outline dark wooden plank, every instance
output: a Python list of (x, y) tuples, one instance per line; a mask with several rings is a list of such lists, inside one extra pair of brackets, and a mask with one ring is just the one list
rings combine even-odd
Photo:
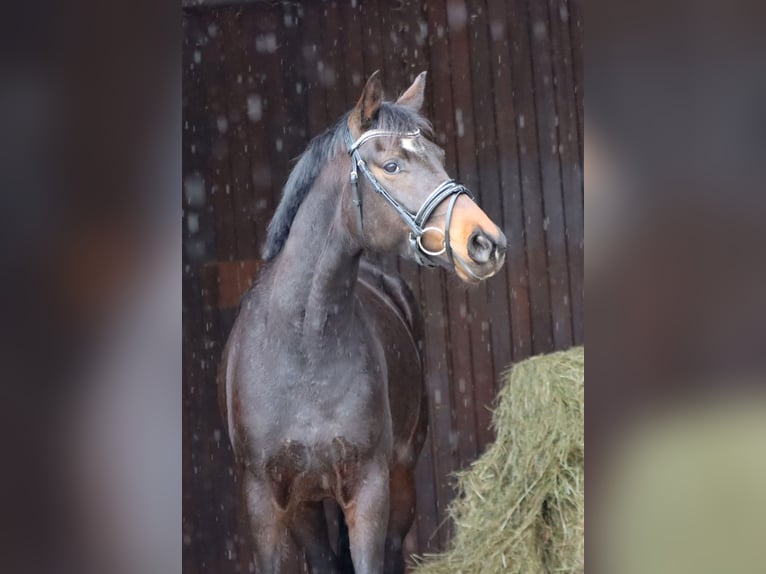
[(282, 91), (284, 96), (285, 118), (285, 138), (284, 157), (289, 161), (280, 181), (276, 181), (279, 195), (292, 165), (290, 160), (299, 156), (304, 150), (309, 139), (308, 96), (303, 55), (303, 39), (302, 34), (303, 10), (301, 6), (291, 3), (283, 3), (281, 6), (284, 25), (280, 31), (278, 45), (279, 61), (282, 80)]
[(522, 0), (515, 0), (507, 4), (507, 23), (511, 38), (511, 48), (514, 84), (515, 84), (514, 99), (517, 115), (516, 120), (523, 206), (528, 280), (529, 284), (532, 344), (532, 355), (554, 350), (547, 269), (547, 260), (542, 199), (542, 190), (539, 161), (537, 125), (534, 92), (534, 83), (531, 64), (529, 32), (527, 25), (526, 3)]
[(569, 284), (569, 276), (560, 162), (559, 117), (556, 99), (556, 88), (551, 59), (550, 32), (547, 5), (540, 2), (531, 2), (529, 6), (530, 37), (536, 105), (541, 177), (544, 205), (544, 227), (546, 231), (546, 242), (554, 347), (560, 349), (571, 347), (573, 342)]
[(281, 33), (284, 28), (285, 17), (278, 5), (261, 5), (252, 11), (252, 29), (255, 36), (256, 48), (255, 64), (260, 72), (260, 81), (259, 92), (262, 96), (264, 117), (260, 129), (268, 153), (262, 154), (260, 170), (263, 174), (263, 193), (269, 195), (269, 220), (279, 202), (282, 188), (290, 171), (291, 152), (297, 155), (303, 151), (304, 144), (295, 141), (288, 127), (291, 110), (287, 107), (289, 99), (293, 97), (285, 83), (285, 63), (289, 53), (284, 45)]
[[(256, 81), (253, 68), (254, 44), (248, 28), (247, 13), (233, 8), (223, 10), (220, 22), (226, 57), (225, 73), (226, 81), (225, 89), (229, 105), (229, 133), (231, 172), (230, 186), (237, 240), (237, 260), (230, 262), (218, 262), (203, 269), (209, 276), (208, 282), (215, 282), (216, 289), (209, 295), (208, 323), (216, 325), (219, 339), (216, 344), (217, 354), (212, 358), (217, 364), (230, 327), (229, 322), (223, 320), (220, 310), (222, 305), (237, 306), (244, 285), (239, 284), (236, 273), (228, 273), (224, 268), (233, 271), (237, 269), (241, 256), (253, 260), (259, 255), (265, 223), (262, 185), (253, 179), (255, 168), (252, 161), (259, 144), (253, 140), (253, 106)], [(227, 561), (227, 571), (247, 571), (252, 561), (251, 537), (233, 465), (233, 455), (228, 451), (232, 466), (228, 470), (231, 481), (228, 489), (219, 489), (219, 498), (229, 502), (220, 504), (221, 511), (227, 513), (227, 519), (235, 524), (228, 528), (232, 537), (226, 541), (226, 548), (217, 550)], [(227, 448), (229, 444), (221, 421), (219, 431)], [(220, 469), (217, 474), (224, 475), (224, 470)]]
[[(318, 65), (318, 71), (321, 83), (326, 93), (326, 98), (328, 125), (339, 119), (351, 106), (347, 107), (344, 98), (338, 96), (343, 92), (345, 87), (342, 79), (345, 69), (343, 58), (343, 50), (348, 48), (346, 35), (333, 33), (323, 33), (322, 38), (322, 57)], [(324, 30), (341, 30), (341, 16), (337, 0), (333, 0), (323, 3), (323, 16)]]
[(366, 78), (365, 74), (364, 53), (362, 35), (362, 14), (360, 6), (351, 2), (341, 2), (339, 16), (344, 32), (344, 45), (341, 54), (344, 73), (343, 80), (344, 110), (349, 110), (356, 104), (362, 92)]
[(365, 81), (370, 74), (376, 70), (380, 70), (385, 84), (386, 75), (384, 54), (385, 40), (382, 33), (381, 22), (380, 4), (379, 0), (365, 0), (359, 2), (360, 10), (362, 14), (362, 37), (364, 52), (364, 60), (366, 67)]
[(183, 435), (183, 453), (182, 457), (183, 473), (182, 518), (183, 551), (182, 555), (184, 572), (197, 572), (202, 561), (206, 559), (203, 542), (203, 529), (200, 520), (200, 500), (203, 495), (195, 470), (199, 454), (194, 443), (194, 424), (200, 411), (200, 390), (204, 383), (198, 361), (202, 350), (200, 337), (186, 336), (201, 331), (202, 326), (199, 282), (194, 274), (189, 273), (184, 276), (182, 295), (182, 318), (184, 334), (182, 338), (183, 372), (183, 411), (182, 415)]
[[(494, 88), (493, 67), (488, 38), (488, 14), (483, 2), (472, 2), (467, 27), (470, 48), (471, 82), (475, 135), (475, 148), (476, 166), (481, 193), (480, 206), (501, 229), (506, 230), (500, 188), (495, 127), (498, 123), (495, 113), (493, 97)], [(476, 400), (477, 440), (480, 452), (495, 438), (491, 427), (491, 410), (496, 394), (496, 383), (499, 371), (510, 363), (512, 346), (507, 292), (508, 288), (506, 274), (502, 274), (485, 282), (486, 302), (478, 330), (474, 327), (473, 352), (476, 386), (475, 390)]]
[(247, 134), (246, 152), (250, 160), (250, 170), (249, 177), (251, 193), (248, 217), (255, 232), (255, 257), (260, 256), (260, 252), (266, 237), (266, 229), (276, 205), (273, 195), (274, 180), (275, 176), (272, 166), (272, 151), (273, 141), (269, 137), (267, 100), (268, 96), (267, 79), (262, 63), (262, 51), (272, 44), (260, 37), (253, 8), (242, 12), (241, 20), (242, 34), (248, 45), (246, 56), (242, 61), (242, 67), (236, 76), (242, 75), (245, 95), (245, 113), (244, 128)]
[[(220, 498), (216, 498), (210, 476), (220, 470), (209, 441), (212, 430), (218, 420), (210, 410), (209, 384), (214, 372), (214, 351), (206, 329), (208, 322), (205, 313), (204, 294), (208, 287), (200, 280), (198, 264), (207, 257), (215, 257), (212, 238), (220, 223), (214, 210), (221, 202), (210, 202), (210, 187), (222, 182), (220, 171), (211, 176), (214, 169), (222, 170), (226, 162), (215, 156), (213, 144), (221, 138), (214, 120), (224, 107), (218, 92), (213, 93), (208, 83), (218, 82), (216, 49), (210, 50), (210, 24), (215, 15), (187, 15), (186, 43), (184, 49), (184, 171), (185, 177), (184, 214), (185, 263), (184, 268), (183, 313), (184, 335), (182, 342), (184, 369), (184, 568), (191, 566), (193, 572), (209, 568), (226, 573), (227, 564), (221, 560), (226, 543), (227, 522), (220, 522), (219, 505)], [(234, 236), (222, 237), (219, 233), (216, 238), (224, 253), (234, 250)], [(208, 99), (213, 94), (216, 104), (208, 108)], [(212, 529), (208, 525), (221, 523), (224, 528)]]
[(205, 100), (206, 92), (201, 68), (202, 50), (207, 41), (204, 19), (198, 13), (184, 16), (183, 73), (183, 116), (182, 155), (184, 180), (183, 207), (184, 272), (182, 294), (182, 312), (183, 334), (182, 338), (183, 400), (183, 452), (182, 523), (183, 545), (182, 557), (184, 571), (197, 572), (200, 563), (208, 558), (203, 544), (205, 535), (200, 516), (203, 512), (200, 502), (203, 492), (194, 470), (198, 456), (194, 443), (194, 423), (202, 409), (200, 391), (205, 382), (198, 363), (203, 349), (201, 337), (189, 335), (202, 330), (201, 303), (202, 294), (198, 278), (198, 261), (215, 252), (214, 235), (215, 224), (207, 202), (206, 183), (209, 141)]
[(571, 59), (573, 67), (573, 88), (577, 104), (578, 136), (580, 159), (580, 165), (583, 165), (584, 156), (583, 152), (584, 142), (584, 66), (583, 62), (585, 49), (584, 42), (584, 8), (582, 0), (568, 0), (567, 4), (568, 10), (568, 19), (571, 41)]
[[(182, 20), (184, 38), (182, 46), (182, 80), (183, 84), (182, 103), (183, 126), (182, 137), (182, 169), (184, 181), (184, 192), (182, 196), (183, 220), (182, 234), (183, 246), (182, 322), (182, 461), (182, 568), (187, 572), (195, 572), (197, 560), (193, 517), (196, 503), (196, 485), (191, 478), (194, 453), (191, 447), (191, 423), (196, 398), (191, 390), (197, 386), (196, 376), (197, 370), (192, 361), (194, 339), (184, 335), (195, 331), (199, 322), (192, 319), (191, 310), (194, 306), (190, 298), (199, 295), (187, 252), (199, 227), (199, 218), (190, 208), (186, 182), (199, 188), (199, 161), (193, 168), (199, 137), (194, 129), (195, 112), (199, 113), (204, 107), (200, 83), (193, 60), (195, 45), (193, 31), (197, 22), (193, 16), (185, 16)], [(189, 231), (187, 218), (190, 212), (196, 220), (194, 234)]]
[(556, 105), (559, 120), (558, 130), (561, 182), (564, 211), (573, 336), (574, 344), (584, 343), (584, 248), (583, 175), (579, 151), (577, 105), (574, 83), (571, 46), (568, 23), (569, 17), (566, 0), (548, 0), (552, 64), (555, 81)]
[(245, 80), (246, 72), (246, 64), (251, 57), (252, 46), (251, 38), (246, 34), (242, 10), (226, 10), (221, 21), (221, 34), (224, 45), (226, 64), (224, 68), (225, 86), (228, 105), (228, 130), (230, 173), (231, 177), (228, 183), (234, 212), (234, 224), (236, 232), (238, 258), (252, 258), (258, 255), (259, 239), (252, 215), (254, 195), (250, 157), (249, 124), (249, 112), (247, 84)]
[[(467, 290), (467, 311), (463, 320), (470, 339), (472, 379), (472, 386), (467, 392), (460, 377), (452, 383), (456, 385), (456, 404), (470, 410), (470, 417), (463, 415), (460, 427), (460, 436), (469, 446), (461, 459), (462, 467), (474, 460), (482, 446), (492, 438), (486, 404), (491, 403), (494, 395), (494, 365), (490, 348), (489, 315), (487, 304), (487, 283)], [(472, 56), (469, 38), (469, 20), (476, 20), (477, 12), (462, 1), (448, 1), (448, 37), (451, 61), (453, 65), (452, 82), (456, 124), (456, 148), (460, 177), (476, 194), (479, 205), (483, 203), (483, 189), (476, 154), (479, 145), (474, 110), (472, 85), (474, 81), (474, 73), (482, 64)]]
[(202, 307), (205, 359), (203, 367), (207, 374), (204, 392), (205, 398), (205, 409), (200, 420), (205, 424), (196, 423), (204, 464), (199, 470), (206, 489), (205, 500), (213, 512), (212, 521), (205, 526), (221, 536), (210, 549), (217, 563), (216, 572), (234, 573), (248, 567), (252, 559), (251, 537), (245, 517), (234, 459), (226, 432), (226, 425), (219, 415), (217, 388), (217, 371), (223, 349), (235, 316), (233, 309), (222, 313), (217, 304), (223, 295), (221, 288), (229, 282), (220, 277), (220, 271), (232, 270), (237, 263), (223, 262), (219, 265), (208, 265), (202, 268), (201, 277), (205, 293)]
[(208, 116), (206, 109), (206, 90), (202, 68), (202, 50), (207, 40), (204, 20), (197, 13), (184, 17), (183, 76), (183, 113), (182, 152), (184, 227), (184, 254), (196, 272), (196, 262), (215, 255), (215, 224), (213, 208), (209, 201), (208, 160), (210, 153), (210, 138)]
[[(242, 296), (252, 285), (263, 262), (259, 259), (245, 259), (232, 261), (218, 261), (208, 262), (203, 265), (202, 273), (213, 273), (217, 281), (216, 292), (207, 293), (205, 298), (206, 304), (219, 310), (232, 309), (238, 309)], [(228, 336), (228, 332), (224, 333)]]
[[(440, 525), (446, 517), (447, 506), (454, 496), (454, 488), (449, 476), (456, 469), (455, 454), (452, 439), (453, 435), (451, 397), (449, 386), (449, 360), (447, 356), (447, 317), (444, 311), (445, 305), (442, 271), (433, 270), (421, 274), (421, 293), (429, 303), (423, 309), (425, 336), (425, 344), (424, 353), (426, 386), (428, 391), (431, 450), (433, 459), (434, 481), (432, 485), (437, 509), (436, 523)], [(431, 533), (425, 538), (432, 543), (435, 550), (445, 549), (452, 527), (448, 524)]]
[[(235, 572), (242, 555), (237, 543), (240, 537), (239, 506), (238, 494), (231, 466), (233, 462), (217, 405), (216, 372), (227, 331), (216, 308), (204, 305), (202, 310), (203, 322), (203, 357), (199, 363), (204, 373), (205, 385), (199, 394), (205, 404), (195, 424), (199, 456), (197, 474), (204, 487), (203, 499), (209, 510), (202, 523), (208, 534), (207, 541), (201, 545), (209, 555), (207, 563), (202, 565), (202, 572), (208, 569), (220, 572)], [(224, 229), (227, 242), (223, 251), (219, 245), (218, 260), (233, 260), (239, 256), (239, 238), (236, 231), (243, 231), (245, 240), (253, 234), (245, 231), (236, 208), (232, 184), (234, 177), (231, 160), (230, 117), (234, 103), (231, 98), (228, 76), (236, 67), (229, 57), (232, 52), (229, 43), (234, 39), (225, 34), (225, 20), (233, 14), (230, 8), (208, 12), (207, 32), (219, 54), (218, 58), (210, 56), (209, 61), (214, 73), (210, 88), (216, 90), (216, 99), (224, 103), (219, 110), (209, 104), (208, 112), (221, 140), (213, 143), (211, 158), (216, 161), (221, 151), (215, 147), (223, 145), (221, 141), (226, 136), (227, 146), (225, 164), (213, 168), (221, 170), (217, 193), (213, 193), (218, 230)], [(217, 276), (203, 276), (205, 293), (217, 293), (222, 289)], [(229, 232), (233, 233), (235, 245), (228, 245)], [(221, 116), (222, 112), (226, 114), (224, 122)]]
[(221, 32), (221, 10), (211, 10), (207, 15), (207, 43), (200, 51), (204, 85), (206, 89), (206, 100), (208, 115), (208, 128), (211, 135), (211, 146), (209, 155), (207, 172), (210, 183), (210, 199), (215, 213), (217, 258), (232, 260), (237, 258), (234, 207), (232, 202), (230, 185), (231, 175), (229, 159), (228, 124), (228, 106), (225, 77), (226, 59), (223, 36)]
[(325, 32), (323, 27), (322, 18), (323, 9), (320, 3), (308, 2), (302, 6), (303, 14), (301, 21), (301, 30), (303, 38), (303, 64), (306, 77), (307, 103), (309, 126), (309, 137), (312, 138), (324, 131), (332, 120), (327, 113), (326, 94), (320, 79), (318, 68), (322, 57), (322, 37)]
[(507, 25), (505, 1), (500, 0), (488, 0), (488, 11), (490, 47), (493, 76), (494, 113), (496, 120), (496, 138), (498, 158), (499, 182), (502, 200), (503, 220), (508, 242), (505, 267), (506, 295), (510, 309), (510, 330), (512, 334), (512, 359), (517, 361), (530, 355), (532, 351), (530, 305), (524, 229), (524, 209), (521, 192), (521, 173), (519, 167), (519, 149), (517, 143), (517, 114), (514, 98), (514, 79), (512, 74), (510, 38)]

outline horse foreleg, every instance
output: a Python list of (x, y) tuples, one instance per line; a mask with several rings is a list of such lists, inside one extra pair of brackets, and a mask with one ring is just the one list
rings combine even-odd
[(245, 472), (243, 479), (243, 491), (251, 533), (251, 538), (254, 543), (253, 553), (257, 574), (280, 574), (281, 566), (281, 550), (285, 541), (285, 529), (281, 522), (280, 517), (272, 502), (271, 491), (267, 483), (255, 479)]
[(350, 503), (344, 506), (344, 513), (348, 527), (352, 559), (356, 574), (379, 574), (383, 571), (386, 533), (389, 514), (389, 467), (383, 463), (373, 463), (362, 471), (355, 495)]
[(305, 502), (300, 505), (292, 519), (291, 532), (297, 544), (305, 551), (310, 574), (337, 574), (339, 570), (336, 557), (330, 544), (325, 516), (322, 502)]
[(391, 469), (390, 476), (390, 510), (386, 540), (384, 574), (404, 574), (405, 570), (404, 559), (402, 553), (404, 539), (414, 520), (416, 499), (414, 475), (413, 469), (400, 466)]

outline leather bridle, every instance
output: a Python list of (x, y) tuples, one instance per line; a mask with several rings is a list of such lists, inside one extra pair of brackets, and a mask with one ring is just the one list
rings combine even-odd
[[(377, 137), (417, 138), (421, 136), (420, 129), (405, 133), (387, 130), (373, 129), (365, 132), (354, 142), (351, 137), (350, 132), (346, 132), (348, 152), (352, 160), (352, 168), (350, 176), (353, 196), (353, 202), (356, 207), (358, 226), (363, 240), (364, 232), (361, 197), (358, 182), (358, 171), (362, 173), (376, 192), (386, 200), (410, 229), (409, 240), (411, 252), (419, 264), (430, 268), (438, 264), (432, 259), (446, 252), (450, 264), (454, 267), (455, 263), (450, 243), (450, 226), (455, 204), (461, 194), (465, 194), (473, 200), (474, 196), (466, 187), (452, 179), (444, 181), (430, 193), (416, 213), (410, 212), (379, 182), (359, 154), (359, 148), (366, 142)], [(445, 227), (443, 231), (439, 228), (426, 226), (428, 220), (439, 205), (450, 197), (450, 200), (446, 214)], [(430, 251), (422, 245), (422, 238), (428, 232), (439, 232), (443, 237), (443, 245), (440, 251)], [(461, 268), (465, 269), (465, 265), (461, 264)]]

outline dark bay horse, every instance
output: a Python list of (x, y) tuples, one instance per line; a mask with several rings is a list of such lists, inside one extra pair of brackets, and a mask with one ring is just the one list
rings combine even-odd
[(422, 333), (417, 305), (403, 281), (362, 260), (363, 251), (395, 253), (428, 266), (446, 266), (467, 282), (478, 282), (498, 272), (504, 261), (506, 237), (475, 203), (467, 189), (448, 177), (443, 166), (444, 152), (430, 140), (430, 124), (420, 115), (426, 78), (423, 72), (396, 102), (383, 102), (381, 82), (375, 73), (368, 81), (356, 107), (310, 144), (290, 174), (268, 232), (264, 253), (265, 265), (255, 286), (246, 294), (225, 350), (218, 378), (221, 409), (235, 455), (254, 541), (255, 562), (258, 574), (280, 573), (281, 553), (288, 535), (304, 550), (312, 573), (340, 573), (342, 565), (329, 543), (322, 500), (335, 499), (345, 516), (354, 571), (358, 574), (403, 573), (402, 541), (413, 521), (415, 510), (414, 468), (427, 431), (427, 410), (421, 357)]

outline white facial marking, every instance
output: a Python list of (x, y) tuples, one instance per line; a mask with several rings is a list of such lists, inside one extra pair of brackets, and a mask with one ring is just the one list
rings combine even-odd
[(401, 141), (402, 148), (413, 153), (421, 153), (421, 147), (415, 139), (416, 138), (402, 138)]

